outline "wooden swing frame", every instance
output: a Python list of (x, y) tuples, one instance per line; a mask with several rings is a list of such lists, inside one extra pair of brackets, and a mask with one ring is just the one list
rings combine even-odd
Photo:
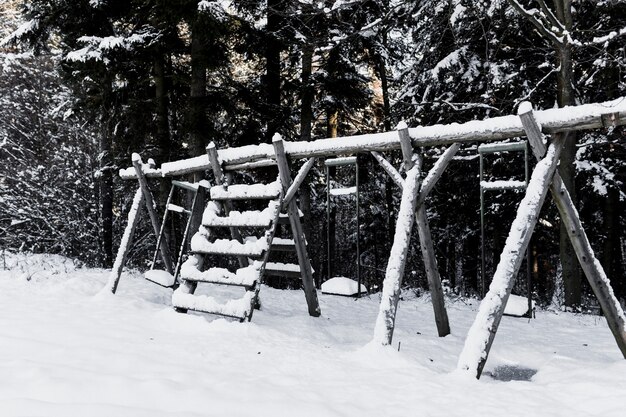
[[(296, 237), (296, 245), (309, 312), (312, 316), (318, 316), (320, 311), (294, 195), (317, 158), (342, 156), (370, 152), (398, 187), (403, 190), (398, 223), (384, 282), (381, 302), (373, 339), (384, 345), (391, 344), (412, 226), (416, 222), (439, 336), (451, 333), (425, 207), (425, 200), (462, 144), (493, 141), (526, 136), (539, 163), (535, 169), (524, 199), (520, 204), (512, 232), (503, 251), (494, 281), (482, 302), (459, 359), (458, 368), (479, 378), (485, 365), (516, 276), (538, 218), (537, 214), (550, 190), (583, 270), (598, 300), (622, 355), (626, 358), (626, 319), (601, 265), (593, 252), (573, 202), (556, 170), (566, 136), (563, 132), (613, 127), (626, 124), (626, 97), (614, 101), (533, 112), (530, 103), (521, 104), (518, 114), (459, 124), (441, 125), (408, 129), (402, 122), (395, 131), (376, 134), (319, 140), (308, 142), (284, 142), (279, 136), (273, 143), (218, 150), (213, 147), (203, 156), (163, 164), (159, 169), (133, 157), (133, 168), (119, 171), (122, 179), (138, 179), (140, 186), (135, 195), (132, 211), (138, 212), (144, 199), (156, 233), (158, 226), (146, 178), (170, 177), (212, 169), (218, 184), (226, 172), (278, 165), (290, 221)], [(415, 149), (427, 146), (444, 146), (448, 147), (422, 181), (421, 156)], [(121, 246), (107, 287), (115, 294), (128, 249)], [(380, 153), (398, 149), (402, 151), (405, 177)], [(309, 158), (292, 183), (288, 167), (288, 158), (295, 159)], [(139, 215), (134, 215), (124, 233), (123, 242), (131, 240)], [(550, 145), (544, 144), (543, 134), (554, 135)], [(161, 253), (164, 258), (167, 253), (164, 248)]]

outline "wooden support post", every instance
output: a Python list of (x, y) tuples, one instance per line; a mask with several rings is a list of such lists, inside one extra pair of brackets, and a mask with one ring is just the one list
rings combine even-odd
[[(566, 226), (570, 240), (587, 279), (599, 302), (610, 329), (622, 354), (626, 359), (626, 320), (620, 304), (614, 294), (609, 281), (601, 264), (595, 256), (574, 204), (567, 189), (563, 186), (561, 177), (557, 171), (550, 187), (551, 193), (559, 211), (561, 220)], [(530, 103), (522, 103), (519, 108), (519, 115), (536, 158), (541, 159), (547, 150), (543, 142), (541, 128), (535, 118)]]
[(513, 222), (489, 290), (482, 302), (474, 322), (469, 331), (457, 365), (459, 370), (469, 372), (479, 378), (484, 367), (506, 305), (533, 231), (538, 219), (539, 213), (547, 194), (551, 182), (558, 165), (558, 161), (564, 144), (564, 140), (556, 140), (549, 148), (545, 157), (537, 164), (527, 188), (525, 196), (518, 208), (515, 220)]
[(411, 230), (415, 219), (414, 215), (419, 188), (419, 180), (420, 172), (419, 167), (415, 166), (407, 172), (395, 232), (394, 239), (384, 279), (380, 305), (374, 332), (374, 341), (383, 345), (390, 345), (392, 340), (398, 303), (401, 292), (401, 287), (410, 240)]
[[(139, 155), (135, 153), (132, 156), (132, 161), (140, 187), (142, 191), (151, 222), (156, 236), (158, 238), (160, 231), (160, 226), (153, 198), (142, 170), (143, 164)], [(170, 255), (169, 247), (167, 239), (161, 239), (159, 248), (166, 270), (171, 274), (173, 274), (173, 270), (171, 261), (172, 259)]]
[(117, 289), (123, 268), (131, 245), (130, 245), (140, 217), (141, 209), (141, 204), (143, 200), (143, 195), (141, 187), (136, 191), (128, 216), (128, 222), (123, 235), (116, 257), (113, 268), (112, 268), (106, 288), (114, 294), (115, 294)]
[[(214, 174), (216, 185), (222, 185), (227, 182), (219, 161), (217, 149), (215, 143), (211, 142), (206, 149), (212, 170)], [(231, 237), (241, 243), (244, 242), (237, 227), (230, 227)], [(225, 214), (228, 215), (233, 207), (231, 201), (227, 200), (223, 202)], [(249, 265), (248, 259), (244, 256), (238, 256), (238, 261), (241, 268), (243, 268)]]
[[(294, 239), (305, 295), (310, 315), (316, 317), (320, 316), (321, 312), (312, 274), (312, 269), (306, 246), (306, 241), (300, 220), (296, 200), (292, 199), (286, 206)], [(285, 154), (284, 145), (281, 135), (275, 134), (272, 140), (278, 166), (283, 192), (286, 193), (292, 183), (287, 158)]]
[[(444, 153), (429, 172), (420, 189), (415, 206), (415, 219), (417, 223), (421, 249), (430, 290), (438, 333), (441, 338), (451, 333), (440, 278), (438, 271), (432, 239), (426, 214), (425, 203), (426, 198), (442, 175), (449, 163), (460, 148), (460, 144), (452, 144)], [(383, 156), (376, 152), (371, 152), (374, 157), (400, 188), (404, 190), (404, 181), (398, 172)], [(407, 150), (403, 152), (406, 165), (407, 161), (413, 162), (413, 152), (409, 157), (408, 146), (401, 148)], [(400, 137), (403, 137), (406, 144), (406, 135), (399, 132)]]

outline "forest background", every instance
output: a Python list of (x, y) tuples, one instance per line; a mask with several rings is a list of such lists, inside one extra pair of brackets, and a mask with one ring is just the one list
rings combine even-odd
[[(520, 102), (531, 101), (538, 109), (604, 101), (626, 96), (626, 0), (503, 0), (481, 1), (448, 0), (400, 1), (378, 0), (232, 0), (228, 1), (160, 0), (0, 0), (0, 250), (58, 253), (93, 266), (110, 267), (137, 183), (119, 180), (116, 170), (129, 166), (133, 151), (160, 163), (203, 154), (211, 140), (220, 148), (265, 143), (277, 132), (294, 141), (388, 131), (404, 120), (411, 126), (459, 122), (515, 113)], [(586, 230), (619, 298), (626, 299), (626, 192), (626, 148), (624, 128), (572, 134), (562, 158), (560, 172), (576, 201)], [(477, 148), (469, 146), (456, 157), (429, 200), (428, 213), (445, 290), (454, 297), (474, 296), (480, 293), (480, 211)], [(552, 205), (545, 204), (531, 244), (532, 291), (537, 301), (586, 311), (597, 309)], [(330, 224), (326, 222), (326, 183), (323, 166), (318, 165), (300, 194), (310, 254), (319, 282), (327, 277), (326, 229), (330, 228), (333, 275), (354, 276), (356, 234), (354, 200), (349, 197), (333, 199)], [(361, 262), (366, 283), (372, 288), (380, 287), (391, 244), (400, 193), (368, 155), (361, 155)], [(522, 193), (508, 190), (487, 195), (486, 272), (493, 271)], [(488, 177), (495, 179), (524, 179), (524, 156), (502, 153), (487, 159)], [(156, 241), (147, 222), (142, 224), (128, 260), (137, 267), (147, 268)], [(417, 246), (411, 250), (404, 284), (420, 294), (427, 286)], [(354, 173), (341, 167), (334, 174), (335, 187), (353, 185)], [(161, 207), (169, 190), (168, 181), (152, 182)], [(427, 169), (443, 150), (423, 149)], [(299, 283), (279, 280), (272, 285), (297, 288)], [(180, 236), (181, 224), (173, 220), (170, 234)], [(514, 293), (527, 293), (522, 275)]]

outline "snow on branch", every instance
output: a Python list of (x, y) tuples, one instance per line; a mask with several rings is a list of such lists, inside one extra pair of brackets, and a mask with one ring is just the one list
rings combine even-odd
[(79, 38), (78, 41), (86, 45), (85, 47), (68, 53), (65, 58), (67, 61), (78, 62), (85, 62), (89, 60), (101, 61), (105, 63), (109, 61), (102, 54), (114, 50), (125, 50), (130, 51), (135, 47), (141, 45), (149, 45), (158, 38), (159, 34), (149, 31), (142, 33), (134, 33), (127, 37), (121, 36), (109, 36), (105, 37), (93, 36), (84, 36)]
[(39, 19), (33, 19), (26, 22), (19, 26), (16, 30), (6, 37), (0, 41), (0, 47), (4, 47), (10, 43), (18, 41), (23, 38), (35, 32), (39, 27)]
[(220, 2), (216, 1), (201, 0), (198, 4), (197, 9), (201, 12), (209, 14), (215, 19), (221, 22), (226, 21), (228, 14), (224, 7)]
[(593, 45), (604, 44), (615, 38), (626, 34), (626, 26), (618, 31), (613, 31), (606, 35), (601, 37), (594, 37), (591, 42), (587, 44)]
[[(558, 45), (563, 45), (567, 42), (571, 41), (571, 39), (563, 27), (563, 25), (559, 22), (558, 27), (555, 27), (553, 22), (550, 21), (554, 18), (558, 23), (558, 19), (551, 13), (552, 17), (548, 17), (544, 11), (535, 8), (528, 10), (525, 9), (518, 0), (507, 0), (510, 5), (535, 26), (540, 33), (546, 38)], [(543, 10), (545, 5), (541, 6)]]

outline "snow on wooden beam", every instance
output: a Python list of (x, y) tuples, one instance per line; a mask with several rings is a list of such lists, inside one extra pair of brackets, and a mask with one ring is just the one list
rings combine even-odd
[[(508, 138), (524, 136), (525, 131), (519, 118), (515, 114), (478, 121), (472, 121), (461, 124), (454, 123), (444, 125), (422, 126), (408, 129), (414, 147), (448, 145), (455, 143), (484, 142), (500, 140)], [(607, 102), (538, 111), (535, 115), (545, 134), (563, 131), (592, 129), (626, 124), (626, 97)], [(400, 148), (400, 141), (396, 131), (375, 134), (369, 134), (318, 140), (309, 142), (284, 142), (285, 154), (291, 158), (303, 158), (340, 155), (374, 151), (386, 151)], [(225, 166), (247, 163), (276, 158), (272, 144), (261, 144), (219, 150), (219, 158)], [(147, 177), (161, 177), (174, 176), (209, 169), (210, 163), (207, 154), (192, 158), (163, 164), (160, 170), (143, 171)], [(136, 178), (132, 168), (120, 170), (120, 177), (124, 179)]]
[(381, 301), (374, 331), (374, 342), (384, 345), (390, 345), (392, 340), (398, 303), (400, 297), (401, 287), (410, 240), (411, 232), (415, 218), (414, 214), (419, 190), (419, 181), (420, 171), (419, 166), (416, 165), (408, 171), (404, 186), (393, 242), (384, 280)]
[(131, 246), (131, 242), (139, 220), (143, 199), (143, 195), (141, 187), (139, 187), (136, 192), (130, 209), (128, 214), (127, 225), (124, 231), (113, 267), (109, 275), (109, 279), (105, 289), (115, 294), (117, 289), (123, 268), (129, 251)]
[(544, 201), (553, 178), (564, 143), (563, 139), (557, 139), (549, 147), (545, 157), (538, 163), (532, 175), (524, 198), (518, 208), (515, 220), (513, 222), (488, 292), (482, 301), (477, 315), (474, 322), (469, 331), (457, 365), (457, 369), (473, 374), (477, 379), (481, 375), (494, 339), (516, 276), (521, 264)]
[[(608, 278), (602, 266), (596, 257), (593, 251), (574, 204), (569, 193), (563, 184), (561, 176), (556, 172), (550, 190), (559, 211), (561, 219), (564, 224), (580, 264), (599, 302), (608, 325), (622, 354), (626, 359), (626, 320), (623, 310), (612, 289)], [(541, 127), (534, 116), (530, 103), (523, 103), (519, 108), (519, 116), (525, 129), (534, 154), (539, 159), (546, 153), (546, 147), (542, 141)]]

